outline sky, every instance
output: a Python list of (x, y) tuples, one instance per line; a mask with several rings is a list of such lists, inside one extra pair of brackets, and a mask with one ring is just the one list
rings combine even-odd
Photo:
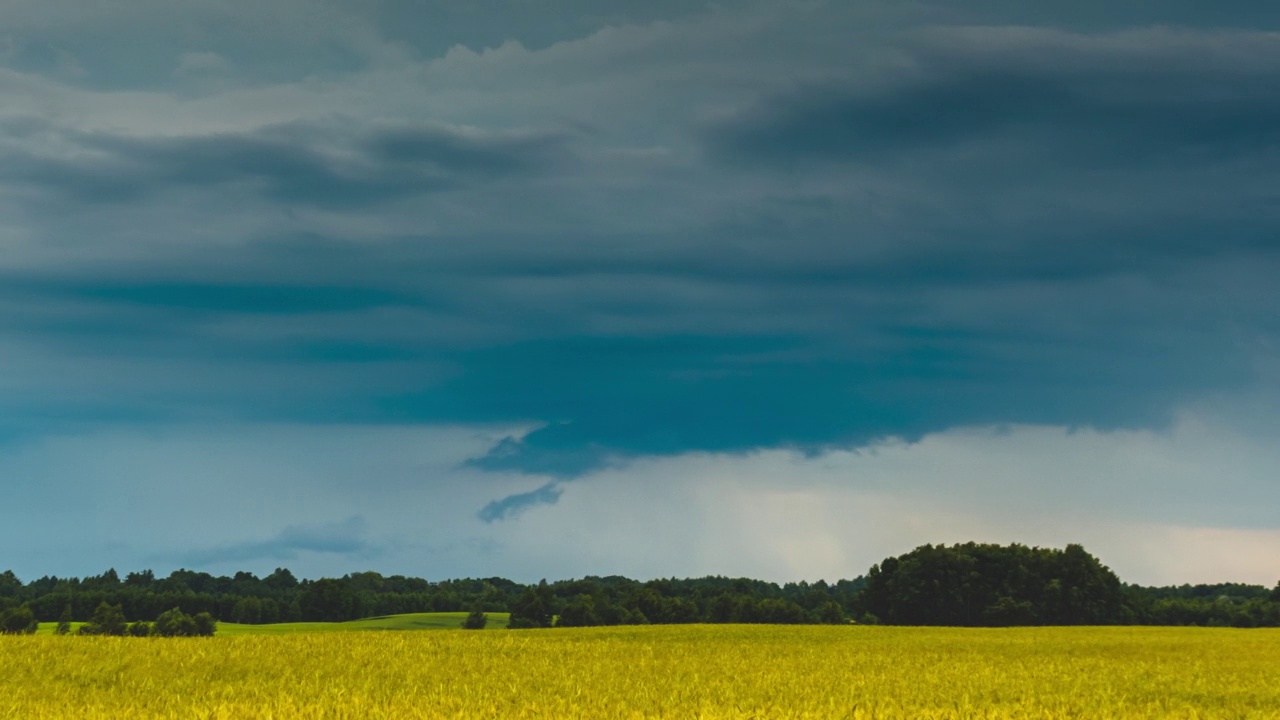
[(1280, 86), (1280, 4), (1121, 0), (1050, 4), (992, 0), (604, 0), (439, 2), (434, 0), (0, 0), (0, 564), (25, 578), (188, 568), (223, 574), (287, 567), (308, 578), (368, 570), (430, 578), (738, 575), (781, 581), (849, 578), (924, 543), (1082, 544), (1129, 583), (1276, 582), (1280, 577)]

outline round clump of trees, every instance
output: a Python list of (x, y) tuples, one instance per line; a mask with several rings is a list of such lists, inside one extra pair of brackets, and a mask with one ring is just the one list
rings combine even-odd
[(35, 615), (28, 605), (24, 604), (15, 608), (0, 612), (0, 634), (12, 635), (29, 634), (34, 634), (39, 626)]
[(207, 612), (198, 613), (194, 616), (186, 614), (179, 607), (162, 612), (152, 624), (144, 621), (126, 622), (122, 607), (104, 602), (98, 606), (89, 622), (85, 623), (77, 633), (83, 635), (128, 636), (141, 637), (204, 637), (213, 636), (216, 631), (216, 620)]

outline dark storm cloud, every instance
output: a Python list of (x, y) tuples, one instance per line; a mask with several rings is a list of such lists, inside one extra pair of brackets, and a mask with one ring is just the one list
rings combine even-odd
[[(60, 376), (39, 377), (41, 351), (70, 357), (112, 379), (117, 406), (162, 419), (198, 413), (302, 422), (512, 423), (539, 428), (471, 462), (472, 467), (572, 478), (617, 458), (701, 450), (743, 451), (783, 444), (809, 449), (981, 423), (1026, 422), (1107, 427), (1159, 426), (1188, 398), (1243, 387), (1253, 379), (1249, 335), (1274, 331), (1274, 293), (1266, 281), (1276, 264), (1275, 150), (1280, 134), (1280, 44), (1267, 33), (1152, 29), (1099, 32), (1026, 27), (946, 27), (996, 11), (978, 3), (959, 10), (929, 9), (916, 30), (909, 12), (861, 55), (837, 40), (853, 24), (844, 6), (783, 13), (785, 23), (736, 24), (721, 38), (718, 14), (685, 34), (669, 25), (637, 28), (538, 51), (514, 45), (487, 53), (462, 51), (383, 82), (429, 94), (435, 82), (448, 89), (438, 107), (471, 104), (475, 124), (304, 120), (235, 133), (167, 136), (64, 129), (30, 118), (9, 123), (0, 175), (13, 193), (37, 189), (54, 200), (21, 208), (63, 243), (97, 231), (123, 260), (111, 267), (48, 268), (41, 302), (10, 294), (0, 320), (31, 355), (31, 375), (7, 406), (69, 416), (114, 405), (105, 384), (67, 389)], [(134, 234), (188, 236), (225, 222), (232, 243), (154, 243), (168, 255), (128, 257)], [(205, 201), (178, 204), (185, 226), (138, 227), (137, 212), (163, 209), (168, 191), (184, 189)], [(495, 130), (536, 109), (540, 127), (592, 127), (591, 132)], [(738, 53), (729, 62), (697, 56), (704, 44)], [(693, 108), (666, 96), (673, 85), (692, 98)]]
[(1008, 161), (1013, 154), (1028, 162), (1054, 162), (1056, 173), (1084, 165), (1134, 169), (1156, 163), (1223, 163), (1275, 149), (1280, 133), (1280, 37), (1249, 33), (1221, 36), (1159, 31), (1135, 32), (1102, 39), (1024, 28), (978, 28), (955, 32), (937, 30), (923, 34), (918, 46), (906, 49), (912, 59), (909, 69), (877, 82), (815, 84), (772, 97), (707, 131), (710, 147), (723, 159), (785, 164), (835, 162), (886, 163), (905, 156), (928, 156), (963, 145), (984, 143), (981, 162)]
[(1205, 3), (1198, 0), (1164, 0), (1156, 4), (1145, 0), (1086, 0), (1070, 3), (1033, 4), (1012, 0), (972, 0), (967, 2), (932, 3), (932, 7), (952, 24), (972, 24), (1031, 25), (1089, 30), (1155, 26), (1177, 26), (1197, 28), (1233, 28), (1280, 29), (1280, 9), (1266, 0), (1239, 0), (1228, 3)]
[(150, 138), (34, 127), (30, 119), (10, 124), (13, 139), (21, 141), (0, 152), (0, 179), (10, 184), (40, 187), (70, 201), (85, 203), (135, 203), (165, 191), (186, 188), (233, 191), (239, 186), (280, 203), (343, 208), (357, 208), (393, 199), (458, 188), (469, 182), (490, 180), (523, 172), (535, 172), (567, 159), (566, 136), (554, 134), (507, 135), (461, 131), (440, 127), (392, 127), (352, 131), (307, 125), (273, 126), (256, 131), (170, 138)]
[[(791, 256), (810, 251), (832, 277), (883, 287), (968, 287), (976, 290), (1014, 284), (1049, 287), (1076, 279), (1131, 275), (1155, 278), (1228, 258), (1274, 258), (1280, 216), (1274, 193), (1280, 137), (1280, 45), (1276, 35), (1251, 32), (1201, 32), (1155, 28), (1092, 35), (1023, 27), (934, 28), (905, 35), (893, 68), (771, 94), (708, 126), (702, 135), (710, 156), (728, 169), (774, 179), (816, 177), (861, 188), (833, 202), (828, 221), (772, 231), (790, 239)], [(736, 230), (745, 237), (762, 229), (744, 224)], [(1253, 322), (1263, 318), (1254, 308), (1240, 307)]]
[(599, 340), (518, 346), (467, 358), (468, 373), (418, 401), (424, 409), (444, 403), (448, 416), (551, 418), (563, 419), (499, 446), (473, 464), (483, 468), (572, 477), (631, 456), (676, 454), (690, 450), (733, 452), (783, 445), (808, 450), (861, 445), (889, 435), (913, 439), (945, 427), (980, 424), (1038, 423), (1107, 428), (1161, 426), (1170, 420), (1171, 397), (1187, 398), (1205, 390), (1244, 387), (1253, 376), (1249, 364), (1229, 351), (1207, 357), (1164, 357), (1145, 340), (1104, 331), (1089, 339), (1022, 338), (1004, 343), (974, 334), (885, 329), (868, 330), (859, 341), (870, 347), (830, 357), (818, 349), (770, 358), (770, 352), (790, 343), (720, 339)]

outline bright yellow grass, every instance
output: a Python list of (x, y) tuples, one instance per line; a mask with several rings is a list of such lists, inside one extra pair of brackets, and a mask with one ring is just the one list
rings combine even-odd
[(1123, 628), (979, 630), (847, 627), (680, 626), (536, 631), (338, 633), (191, 639), (122, 639), (79, 637), (0, 637), (0, 717), (43, 718), (412, 718), (1112, 718), (1280, 718), (1280, 631)]

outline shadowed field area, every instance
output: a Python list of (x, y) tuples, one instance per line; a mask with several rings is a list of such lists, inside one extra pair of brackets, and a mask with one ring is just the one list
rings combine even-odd
[[(394, 630), (426, 630), (459, 629), (467, 612), (439, 612), (435, 613), (417, 613), (374, 617), (341, 623), (309, 622), (250, 625), (219, 622), (217, 626), (217, 635), (222, 636), (289, 634), (302, 632), (313, 633)], [(487, 629), (506, 629), (509, 613), (488, 613)], [(57, 622), (40, 623), (37, 635), (54, 635)], [(72, 633), (76, 632), (84, 623), (72, 623)]]

